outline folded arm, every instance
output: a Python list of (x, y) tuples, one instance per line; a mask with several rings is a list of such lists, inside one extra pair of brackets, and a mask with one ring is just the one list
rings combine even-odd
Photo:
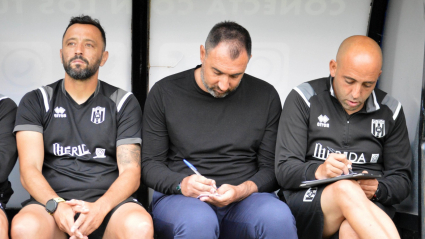
[(176, 187), (189, 175), (171, 171), (167, 166), (167, 155), (169, 147), (169, 137), (165, 119), (164, 107), (161, 96), (161, 89), (156, 83), (151, 90), (146, 101), (143, 122), (143, 140), (144, 140), (142, 148), (142, 177), (147, 186), (152, 188), (155, 190), (165, 194), (177, 194), (181, 193)]
[(278, 134), (277, 134), (275, 167), (277, 180), (280, 186), (285, 189), (298, 189), (302, 181), (311, 180), (316, 180), (315, 174), (317, 169), (320, 165), (319, 163), (307, 162), (306, 163), (305, 156), (307, 150), (308, 136), (308, 127), (309, 113), (310, 109), (301, 96), (293, 89), (288, 96), (285, 102), (279, 124)]
[[(43, 205), (45, 205), (47, 201), (58, 196), (49, 184), (42, 174), (42, 169), (44, 158), (44, 147), (43, 136), (40, 132), (26, 131), (19, 131), (16, 135), (20, 166), (20, 174), (22, 185), (30, 194), (34, 198)], [(64, 203), (59, 203), (57, 209), (53, 214), (56, 222), (59, 228), (70, 235), (73, 235), (70, 229), (74, 221), (74, 213), (71, 208), (71, 207)]]
[[(140, 184), (141, 158), (140, 145), (136, 144), (128, 144), (124, 145), (117, 146), (117, 159), (119, 174), (118, 178), (114, 182), (103, 196), (99, 198), (96, 202), (92, 203), (85, 202), (85, 212), (81, 214), (72, 227), (72, 231), (77, 229), (84, 235), (90, 235), (94, 230), (98, 228), (103, 221), (105, 217), (113, 208), (133, 194), (138, 188)], [(78, 206), (77, 202), (74, 206)]]
[(411, 188), (411, 163), (412, 157), (404, 113), (402, 107), (394, 123), (395, 124), (384, 143), (383, 156), (383, 164), (384, 166), (383, 177), (378, 179), (379, 183), (378, 188), (380, 192), (377, 193), (379, 202), (386, 205), (391, 205), (400, 203), (403, 200), (409, 195)]
[[(275, 152), (277, 132), (282, 109), (281, 106), (281, 102), (277, 92), (273, 87), (273, 91), (269, 95), (270, 101), (268, 112), (267, 121), (263, 132), (263, 136), (260, 143), (259, 147), (257, 151), (257, 158), (258, 172), (251, 177), (246, 183), (250, 185), (249, 180), (256, 185), (256, 186), (254, 191), (265, 192), (271, 192), (277, 190), (278, 188), (274, 167), (275, 161)], [(251, 189), (254, 187), (247, 187)]]

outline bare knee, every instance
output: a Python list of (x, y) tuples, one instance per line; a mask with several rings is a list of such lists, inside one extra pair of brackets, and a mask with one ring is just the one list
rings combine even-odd
[(351, 180), (341, 180), (336, 182), (331, 185), (333, 190), (332, 191), (334, 197), (343, 201), (341, 202), (350, 202), (350, 203), (359, 201), (359, 199), (366, 199), (364, 192), (362, 190), (358, 184), (357, 181)]
[(35, 215), (31, 213), (19, 213), (13, 218), (11, 228), (11, 234), (12, 238), (28, 238), (29, 235), (34, 235), (39, 234), (36, 232), (40, 231), (40, 222), (41, 220)]
[(345, 219), (348, 212), (353, 209), (356, 210), (360, 208), (358, 204), (359, 199), (357, 198), (360, 196), (355, 196), (356, 194), (363, 193), (360, 188), (356, 181), (346, 180), (340, 180), (330, 185), (325, 188), (322, 194), (321, 201), (321, 205), (325, 220), (323, 233), (327, 236), (331, 236), (340, 229), (341, 224)]
[(153, 222), (149, 214), (146, 215), (138, 213), (131, 213), (126, 217), (124, 225), (125, 231), (130, 233), (129, 234), (127, 238), (136, 238), (133, 236), (137, 236), (137, 238), (153, 238), (154, 232), (153, 226)]
[[(135, 238), (152, 239), (154, 233), (153, 226), (153, 222), (151, 216), (144, 210), (138, 208), (139, 206), (135, 209), (134, 205), (129, 206), (120, 208), (122, 210), (117, 210), (112, 216), (110, 221), (106, 229), (104, 238)], [(130, 210), (134, 209), (136, 210)]]

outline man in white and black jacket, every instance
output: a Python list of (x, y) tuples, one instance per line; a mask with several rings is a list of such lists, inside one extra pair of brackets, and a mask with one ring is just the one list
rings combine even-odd
[[(339, 238), (400, 238), (391, 219), (395, 212), (393, 205), (399, 203), (408, 196), (411, 186), (411, 152), (403, 109), (398, 101), (375, 87), (381, 73), (382, 59), (381, 49), (376, 42), (366, 36), (352, 36), (343, 41), (339, 49), (336, 59), (330, 62), (330, 77), (310, 81), (295, 87), (286, 99), (280, 120), (276, 149), (276, 177), (282, 189), (280, 193), (283, 194), (296, 220), (299, 238), (316, 238), (329, 237), (339, 232)], [(331, 178), (347, 173), (350, 166), (355, 173), (367, 172), (375, 174), (382, 174), (382, 178), (362, 180), (340, 180), (332, 184), (306, 189), (299, 188), (301, 181)], [(336, 153), (329, 152), (328, 147), (335, 149)]]

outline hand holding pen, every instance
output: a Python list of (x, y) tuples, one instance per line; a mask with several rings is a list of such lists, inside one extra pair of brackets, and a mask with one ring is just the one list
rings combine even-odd
[(194, 197), (198, 197), (200, 195), (204, 195), (215, 194), (217, 189), (216, 186), (215, 181), (211, 179), (206, 178), (200, 174), (196, 168), (190, 163), (187, 160), (183, 159), (184, 162), (195, 174), (187, 177), (183, 179), (181, 183), (182, 193), (186, 196)]
[[(351, 163), (346, 157), (346, 155), (342, 154), (332, 153), (334, 154), (329, 154), (328, 157), (323, 164), (319, 165), (315, 173), (315, 178), (318, 179), (322, 179), (331, 178), (343, 175), (344, 174), (349, 174), (351, 169)], [(337, 152), (331, 148), (329, 148), (330, 153), (331, 152)]]
[[(332, 153), (339, 154), (341, 153), (335, 152), (337, 151), (332, 148), (328, 146), (327, 145), (328, 150)], [(347, 164), (347, 169), (348, 167), (349, 174), (353, 174), (352, 168), (351, 164)]]

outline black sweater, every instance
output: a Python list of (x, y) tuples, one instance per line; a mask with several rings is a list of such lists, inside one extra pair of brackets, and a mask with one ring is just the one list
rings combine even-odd
[(215, 98), (208, 93), (203, 91), (197, 84), (194, 77), (194, 68), (186, 71), (170, 76), (156, 83), (151, 90), (146, 101), (143, 122), (142, 171), (142, 177), (146, 185), (157, 191), (167, 194), (177, 194), (176, 186), (181, 182), (183, 178), (194, 173), (184, 163), (181, 159), (186, 159), (194, 165), (203, 176), (216, 180), (218, 186), (225, 184), (237, 185), (249, 180), (253, 181), (257, 186), (260, 192), (269, 192), (275, 190), (277, 186), (274, 171), (274, 152), (277, 130), (281, 109), (281, 104), (278, 94), (272, 85), (245, 73), (238, 88), (227, 96), (223, 98)]

